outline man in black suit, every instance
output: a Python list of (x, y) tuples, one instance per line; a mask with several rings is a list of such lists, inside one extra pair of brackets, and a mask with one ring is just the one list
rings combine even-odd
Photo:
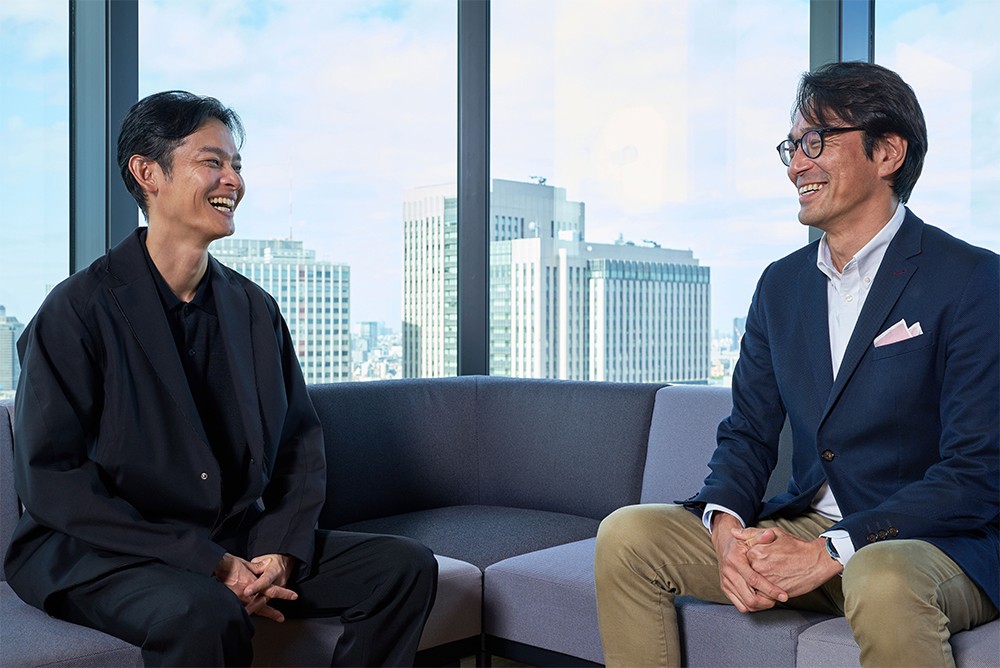
[(210, 242), (234, 233), (234, 214), (245, 192), (237, 141), (244, 137), (240, 117), (214, 99), (173, 91), (149, 96), (133, 106), (123, 122), (117, 150), (122, 176), (148, 221), (106, 255), (54, 288), (20, 339), (21, 372), (15, 415), (15, 485), (25, 508), (5, 561), (7, 581), (23, 600), (57, 617), (102, 630), (141, 647), (146, 665), (248, 665), (252, 659), (253, 614), (281, 621), (288, 616), (339, 616), (345, 625), (332, 662), (338, 665), (411, 664), (436, 591), (437, 565), (428, 548), (403, 538), (315, 530), (326, 486), (323, 432), (305, 386), (287, 327), (274, 300), (257, 285), (219, 264), (208, 252)]

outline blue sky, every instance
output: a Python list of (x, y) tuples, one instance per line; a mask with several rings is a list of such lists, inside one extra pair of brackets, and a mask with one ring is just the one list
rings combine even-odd
[[(773, 148), (788, 130), (788, 112), (798, 77), (808, 66), (808, 2), (581, 0), (493, 0), (492, 22), (492, 176), (520, 180), (540, 174), (586, 205), (588, 241), (610, 243), (619, 236), (689, 250), (713, 271), (713, 326), (723, 328), (746, 311), (756, 278), (767, 263), (805, 243), (806, 232), (795, 219), (796, 197)], [(175, 87), (215, 96), (239, 111), (248, 130), (243, 152), (248, 194), (237, 215), (238, 235), (257, 238), (295, 237), (329, 260), (352, 265), (352, 321), (381, 320), (396, 328), (400, 321), (402, 245), (401, 202), (405, 189), (455, 180), (455, 3), (449, 0), (395, 1), (140, 0), (140, 95)], [(919, 216), (973, 242), (1000, 250), (1000, 227), (992, 220), (1000, 202), (1000, 56), (994, 37), (1000, 13), (989, 0), (927, 3), (879, 0), (876, 60), (899, 70), (917, 91), (928, 119), (932, 148), (911, 203)], [(65, 0), (4, 0), (0, 5), (0, 239), (0, 303), (24, 320), (40, 301), (45, 286), (65, 275), (67, 93)]]

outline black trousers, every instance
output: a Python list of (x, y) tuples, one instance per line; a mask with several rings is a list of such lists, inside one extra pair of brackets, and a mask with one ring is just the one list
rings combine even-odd
[[(336, 666), (412, 665), (420, 637), (436, 595), (437, 563), (429, 549), (415, 541), (400, 537), (318, 530), (313, 574), (289, 586), (299, 594), (298, 601), (272, 601), (288, 618), (339, 617), (345, 628), (330, 662)], [(52, 600), (51, 611), (57, 617), (106, 632), (141, 647), (145, 666), (248, 666), (252, 661), (253, 623), (237, 597), (216, 579), (155, 562), (119, 570), (66, 591)]]

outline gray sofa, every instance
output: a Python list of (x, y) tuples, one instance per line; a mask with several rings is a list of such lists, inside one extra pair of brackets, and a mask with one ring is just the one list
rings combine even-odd
[[(668, 502), (694, 494), (705, 476), (718, 422), (731, 409), (730, 393), (725, 388), (470, 377), (311, 386), (310, 392), (324, 426), (328, 455), (328, 498), (320, 521), (323, 527), (407, 535), (425, 542), (438, 555), (440, 574), (437, 600), (423, 637), (418, 661), (424, 665), (445, 664), (475, 653), (483, 663), (493, 654), (531, 665), (589, 665), (603, 662), (593, 589), (593, 546), (599, 520), (619, 506), (642, 502)], [(783, 609), (743, 616), (732, 607), (681, 599), (679, 610), (687, 666), (858, 666), (858, 650), (844, 619)], [(0, 666), (76, 665), (81, 666), (142, 665), (138, 649), (104, 634), (55, 620), (24, 604), (0, 581)], [(256, 665), (320, 665), (340, 636), (340, 624), (332, 620), (289, 621), (284, 626), (261, 620), (255, 640)], [(1000, 621), (953, 637), (958, 666), (1000, 666)], [(5, 549), (19, 509), (11, 481), (11, 430), (6, 414), (0, 410), (0, 549)], [(770, 485), (782, 488), (789, 467), (784, 457)]]

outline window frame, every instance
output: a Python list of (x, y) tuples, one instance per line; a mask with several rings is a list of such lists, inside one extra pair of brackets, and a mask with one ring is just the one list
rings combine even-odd
[[(69, 272), (81, 270), (132, 231), (138, 218), (136, 205), (119, 178), (116, 156), (116, 140), (121, 119), (138, 97), (138, 0), (69, 0), (70, 22), (70, 244)], [(489, 266), (490, 16), (490, 0), (455, 0), (458, 4), (458, 125), (457, 176), (458, 200), (458, 338), (457, 373), (461, 375), (489, 375)], [(832, 62), (846, 60), (874, 61), (874, 0), (810, 0), (810, 69)], [(819, 232), (810, 228), (809, 241), (818, 238)]]

